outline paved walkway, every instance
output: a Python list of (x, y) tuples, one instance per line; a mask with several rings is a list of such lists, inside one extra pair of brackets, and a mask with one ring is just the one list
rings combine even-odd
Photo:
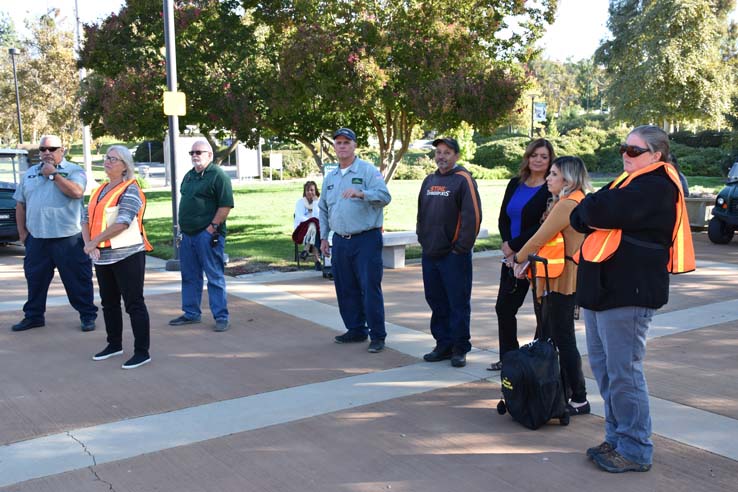
[[(119, 370), (124, 357), (94, 362), (89, 358), (106, 344), (101, 317), (96, 332), (83, 333), (58, 281), (50, 289), (46, 327), (13, 334), (7, 327), (18, 320), (25, 297), (21, 248), (0, 248), (0, 281), (5, 287), (0, 309), (0, 441), (0, 490), (234, 491), (495, 490), (738, 490), (734, 480), (738, 473), (738, 307), (738, 244), (716, 246), (697, 236), (698, 272), (674, 277), (670, 302), (654, 319), (646, 362), (654, 421), (655, 465), (650, 473), (615, 476), (599, 471), (582, 452), (602, 440), (602, 405), (591, 377), (587, 384), (594, 415), (575, 417), (569, 427), (550, 425), (532, 433), (493, 411), (499, 396), (499, 376), (484, 369), (497, 358), (497, 333), (493, 314), (500, 260), (493, 255), (476, 255), (472, 331), (475, 348), (465, 369), (422, 362), (421, 356), (432, 347), (419, 265), (385, 272), (384, 286), (388, 322), (388, 350), (370, 355), (363, 344), (343, 346), (332, 343), (332, 335), (342, 331), (332, 284), (314, 273), (254, 276), (228, 280), (233, 329), (223, 334), (212, 332), (212, 320), (174, 329), (165, 322), (179, 314), (179, 278), (152, 258), (147, 275), (147, 301), (152, 317), (152, 363), (134, 371)], [(520, 317), (521, 341), (529, 339), (534, 330), (531, 305), (526, 304)], [(130, 329), (124, 336), (125, 351), (132, 351)], [(578, 325), (579, 347), (584, 353), (583, 326)]]

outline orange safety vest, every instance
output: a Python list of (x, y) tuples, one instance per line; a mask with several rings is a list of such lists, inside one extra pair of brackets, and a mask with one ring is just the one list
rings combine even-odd
[[(678, 189), (678, 196), (676, 204), (676, 219), (672, 236), (672, 243), (669, 249), (669, 261), (667, 265), (667, 271), (674, 274), (689, 272), (695, 270), (695, 256), (688, 216), (682, 188), (677, 171), (670, 163), (662, 162), (657, 162), (630, 174), (624, 171), (608, 188), (612, 189), (622, 182), (620, 188), (624, 188), (634, 179), (639, 176), (653, 171), (663, 166), (668, 176)], [(595, 229), (593, 233), (588, 234), (575, 258), (576, 263), (580, 257), (586, 261), (597, 263), (604, 262), (611, 258), (619, 247), (622, 237), (622, 229)]]
[[(88, 206), (88, 213), (89, 217), (88, 222), (90, 238), (94, 238), (108, 227), (106, 214), (105, 211), (111, 207), (117, 206), (122, 195), (130, 185), (136, 183), (136, 179), (132, 179), (123, 182), (117, 185), (112, 189), (99, 201), (98, 198), (105, 185), (101, 186), (93, 192), (90, 198)], [(144, 246), (146, 251), (152, 251), (153, 249), (147, 238), (143, 224), (143, 217), (146, 206), (146, 199), (143, 191), (139, 188), (139, 196), (142, 202), (142, 205), (137, 214), (138, 227), (141, 232)], [(106, 248), (110, 247), (110, 240), (99, 243), (98, 248)]]
[[(566, 259), (565, 248), (565, 242), (563, 234), (560, 230), (538, 250), (537, 256), (548, 259), (548, 278), (557, 278), (563, 273)], [(585, 195), (580, 189), (568, 195), (565, 199), (574, 200), (579, 204)], [(545, 270), (542, 262), (535, 262), (535, 276), (541, 278), (545, 278)], [(528, 274), (529, 278), (533, 279), (533, 268), (528, 268)]]

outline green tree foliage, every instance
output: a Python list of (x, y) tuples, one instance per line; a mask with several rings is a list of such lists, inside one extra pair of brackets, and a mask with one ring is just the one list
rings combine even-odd
[(727, 17), (735, 2), (722, 0), (611, 0), (610, 4), (608, 25), (613, 38), (604, 42), (596, 52), (596, 60), (604, 64), (611, 79), (607, 97), (615, 117), (628, 123), (659, 122), (697, 122), (720, 126), (727, 111), (732, 88), (731, 74), (721, 56), (723, 47), (722, 43), (728, 27)]
[[(539, 37), (545, 24), (552, 22), (555, 0), (531, 3), (505, 0), (484, 1), (473, 4), (436, 0), (353, 1), (331, 0), (320, 2), (277, 0), (193, 0), (176, 2), (177, 60), (180, 90), (188, 94), (188, 114), (181, 118), (182, 124), (198, 125), (203, 133), (212, 130), (232, 131), (239, 139), (253, 141), (261, 135), (297, 140), (307, 146), (320, 165), (318, 140), (330, 159), (330, 131), (341, 125), (355, 128), (364, 144), (370, 134), (379, 140), (381, 170), (389, 180), (420, 124), (442, 131), (458, 127), (462, 120), (480, 129), (493, 128), (514, 106), (527, 81), (515, 64), (532, 56), (532, 43)], [(85, 26), (87, 42), (81, 54), (82, 64), (93, 72), (85, 87), (84, 120), (92, 125), (94, 134), (108, 133), (123, 138), (161, 135), (166, 125), (160, 104), (164, 83), (164, 63), (159, 50), (163, 44), (160, 0), (129, 0), (124, 8), (98, 25)]]
[[(113, 14), (99, 24), (85, 26), (86, 41), (81, 54), (81, 64), (92, 72), (84, 84), (85, 101), (81, 116), (92, 128), (93, 136), (108, 134), (127, 139), (146, 137), (160, 139), (168, 124), (162, 109), (162, 95), (166, 88), (166, 68), (163, 53), (164, 42), (162, 4), (160, 0), (130, 0), (117, 14)], [(178, 89), (187, 95), (187, 115), (179, 118), (181, 125), (196, 125), (209, 138), (211, 131), (226, 133), (229, 129), (242, 140), (253, 143), (258, 136), (251, 131), (259, 124), (262, 104), (254, 90), (255, 56), (257, 49), (252, 26), (235, 0), (195, 0), (186, 2), (175, 2), (175, 25)]]
[(19, 48), (20, 53), (16, 58), (16, 63), (25, 141), (33, 140), (46, 133), (59, 134), (67, 143), (77, 136), (80, 128), (78, 95), (79, 84), (72, 33), (58, 28), (56, 12), (52, 12), (27, 23), (30, 33), (29, 39), (19, 39), (11, 21), (6, 15), (0, 13), (0, 44), (2, 48), (0, 55), (0, 69), (5, 75), (0, 83), (0, 99), (5, 110), (0, 118), (0, 138), (7, 142), (17, 141), (18, 134), (15, 95), (11, 62), (7, 49), (11, 47)]
[[(515, 68), (514, 62), (527, 59), (532, 53), (530, 45), (540, 34), (545, 23), (550, 21), (556, 2), (546, 1), (531, 5), (522, 2), (490, 1), (472, 4), (445, 0), (421, 1), (414, 0), (379, 2), (369, 0), (312, 2), (274, 0), (243, 2), (247, 9), (252, 8), (255, 19), (269, 29), (269, 43), (279, 45), (273, 89), (284, 102), (269, 105), (279, 119), (313, 141), (326, 126), (319, 115), (336, 115), (340, 124), (353, 124), (360, 134), (376, 135), (380, 152), (380, 168), (389, 180), (409, 145), (413, 130), (422, 123), (444, 131), (455, 128), (463, 121), (481, 129), (491, 129), (513, 109), (526, 84), (523, 74)], [(509, 37), (500, 36), (507, 29), (509, 16), (514, 16), (518, 24)], [(316, 125), (309, 121), (315, 117), (320, 124)], [(311, 128), (304, 128), (307, 119)]]

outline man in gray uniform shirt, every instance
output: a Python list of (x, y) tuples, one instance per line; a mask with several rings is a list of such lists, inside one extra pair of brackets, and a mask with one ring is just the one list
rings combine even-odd
[[(355, 132), (347, 128), (340, 128), (334, 134), (334, 147), (340, 166), (325, 177), (319, 204), (320, 212), (321, 252), (327, 256), (332, 253), (332, 268), (340, 314), (347, 329), (347, 333), (335, 337), (336, 343), (353, 343), (365, 341), (370, 336), (369, 352), (376, 353), (383, 350), (386, 336), (384, 306), (381, 282), (383, 273), (382, 252), (382, 241), (383, 209), (392, 199), (381, 174), (372, 164), (356, 157), (355, 152), (357, 145)], [(328, 234), (334, 231), (332, 251), (329, 251)]]
[(87, 177), (82, 168), (63, 159), (65, 150), (58, 135), (46, 135), (41, 138), (39, 146), (41, 163), (29, 168), (15, 193), (17, 225), (20, 239), (25, 246), (24, 270), (28, 288), (28, 299), (23, 308), (24, 318), (12, 327), (12, 331), (23, 331), (45, 325), (46, 300), (49, 286), (57, 268), (71, 305), (79, 312), (82, 331), (93, 331), (98, 310), (93, 301), (92, 267), (90, 258), (85, 254), (80, 222)]

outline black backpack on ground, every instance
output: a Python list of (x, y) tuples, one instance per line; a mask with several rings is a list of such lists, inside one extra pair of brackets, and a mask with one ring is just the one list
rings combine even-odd
[[(570, 417), (566, 408), (566, 396), (559, 364), (558, 350), (552, 340), (544, 317), (547, 310), (542, 308), (541, 336), (530, 343), (507, 353), (502, 357), (501, 382), (503, 398), (497, 405), (498, 413), (503, 414), (508, 411), (515, 421), (532, 430), (537, 429), (553, 418), (558, 418), (561, 425), (568, 425)], [(531, 268), (535, 268), (535, 262), (540, 262), (544, 264), (547, 291), (549, 292), (547, 259), (530, 254), (529, 259)], [(534, 300), (536, 297), (536, 285), (534, 272), (533, 288)], [(542, 296), (542, 302), (546, 302), (546, 296)]]

